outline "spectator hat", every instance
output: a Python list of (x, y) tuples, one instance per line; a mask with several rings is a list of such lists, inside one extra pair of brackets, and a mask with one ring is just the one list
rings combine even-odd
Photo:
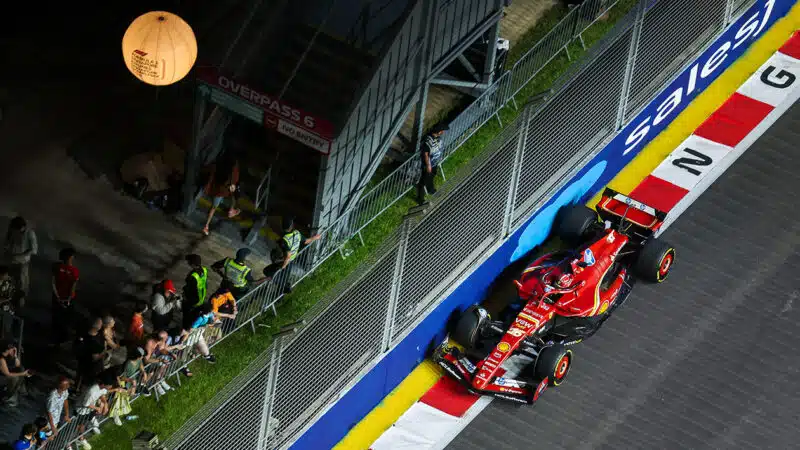
[(167, 279), (163, 281), (163, 287), (165, 292), (170, 293), (176, 293), (177, 291), (172, 280), (168, 279)]

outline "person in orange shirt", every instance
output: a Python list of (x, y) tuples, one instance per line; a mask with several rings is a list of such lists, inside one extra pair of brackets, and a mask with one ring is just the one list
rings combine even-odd
[(235, 328), (235, 319), (238, 313), (238, 309), (235, 298), (229, 288), (220, 288), (211, 298), (211, 305), (212, 311), (222, 322), (222, 332), (227, 333), (231, 331)]
[(128, 331), (128, 334), (131, 344), (138, 344), (144, 341), (144, 332), (145, 334), (143, 315), (147, 310), (147, 305), (144, 303), (138, 303), (135, 307), (134, 311)]

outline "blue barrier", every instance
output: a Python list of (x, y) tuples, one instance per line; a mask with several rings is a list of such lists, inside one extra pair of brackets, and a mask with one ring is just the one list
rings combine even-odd
[(555, 215), (562, 206), (587, 201), (607, 184), (701, 92), (706, 88), (776, 21), (786, 15), (796, 0), (760, 0), (728, 27), (717, 39), (660, 94), (652, 101), (600, 152), (521, 227), (517, 230), (399, 344), (394, 348), (367, 374), (347, 392), (292, 445), (293, 450), (314, 450), (333, 447), (425, 358), (431, 342), (444, 339), (446, 322), (455, 311), (481, 301), (492, 283), (507, 266), (543, 243), (550, 233)]

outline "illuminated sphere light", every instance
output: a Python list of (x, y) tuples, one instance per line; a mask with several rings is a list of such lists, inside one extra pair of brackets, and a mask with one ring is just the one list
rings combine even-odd
[(195, 63), (197, 56), (197, 44), (195, 36), (189, 24), (177, 15), (162, 11), (152, 11), (144, 14), (135, 19), (125, 32), (122, 42), (122, 50), (125, 63), (130, 72), (142, 81), (151, 85), (160, 86), (169, 85), (179, 81), (187, 75)]

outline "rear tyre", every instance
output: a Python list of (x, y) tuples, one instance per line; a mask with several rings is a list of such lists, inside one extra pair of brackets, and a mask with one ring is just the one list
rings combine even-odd
[(552, 346), (544, 348), (537, 358), (534, 368), (534, 375), (537, 380), (543, 380), (547, 377), (549, 386), (558, 386), (564, 381), (571, 367), (573, 356), (573, 352), (562, 344), (557, 344)]
[(563, 211), (557, 223), (556, 230), (556, 235), (568, 244), (577, 245), (583, 242), (588, 236), (598, 221), (597, 213), (593, 209), (581, 204), (577, 204), (569, 207)]
[(675, 258), (675, 251), (673, 247), (667, 243), (654, 238), (647, 241), (640, 251), (634, 264), (634, 272), (638, 278), (649, 282), (656, 283), (662, 282), (666, 279), (674, 264)]
[(457, 320), (451, 332), (451, 336), (455, 341), (463, 346), (468, 350), (474, 348), (481, 338), (481, 332), (488, 318), (488, 314), (481, 307), (474, 305), (463, 311)]

